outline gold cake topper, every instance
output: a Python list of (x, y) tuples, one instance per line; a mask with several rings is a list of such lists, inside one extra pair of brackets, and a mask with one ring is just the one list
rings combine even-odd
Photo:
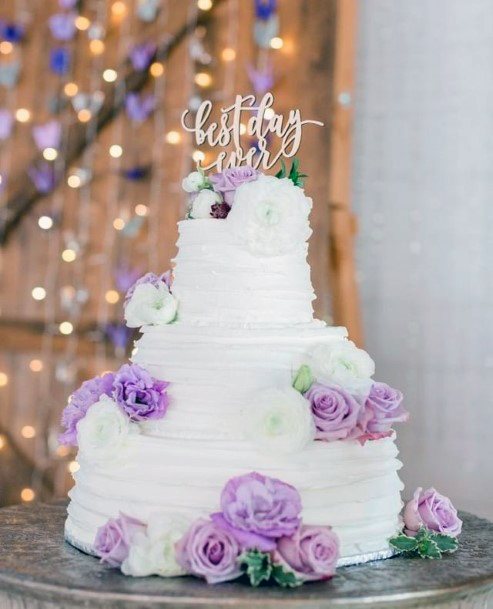
[[(194, 134), (196, 146), (206, 144), (212, 148), (219, 146), (223, 148), (234, 147), (232, 151), (223, 150), (218, 155), (216, 161), (202, 168), (207, 170), (215, 167), (219, 173), (225, 168), (247, 165), (265, 170), (271, 169), (282, 158), (293, 158), (300, 148), (303, 127), (308, 124), (323, 126), (322, 122), (308, 119), (302, 120), (300, 109), (291, 109), (286, 116), (275, 113), (272, 109), (274, 98), (273, 93), (266, 93), (257, 106), (254, 95), (237, 95), (234, 103), (229, 106), (222, 108), (219, 122), (209, 121), (213, 107), (212, 101), (204, 100), (199, 107), (192, 124), (186, 124), (190, 110), (184, 111), (181, 118), (183, 129)], [(280, 148), (274, 153), (268, 150), (268, 139), (270, 135), (277, 136)], [(250, 142), (245, 152), (241, 136), (250, 138)], [(251, 138), (256, 139), (256, 145), (251, 145)], [(246, 120), (244, 114), (251, 114)]]

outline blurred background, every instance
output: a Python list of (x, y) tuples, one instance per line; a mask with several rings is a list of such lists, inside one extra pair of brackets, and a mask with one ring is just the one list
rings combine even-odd
[(122, 296), (144, 271), (167, 271), (176, 246), (176, 221), (184, 215), (186, 203), (179, 183), (198, 161), (208, 164), (218, 151), (195, 147), (179, 122), (184, 109), (196, 110), (203, 99), (212, 99), (217, 108), (233, 103), (236, 93), (274, 94), (276, 113), (299, 107), (304, 118), (323, 120), (325, 128), (306, 127), (299, 155), (313, 202), (311, 256), (318, 317), (349, 327), (351, 337), (376, 359), (378, 378), (403, 389), (412, 421), (398, 430), (407, 495), (418, 485), (434, 485), (465, 509), (493, 518), (492, 414), (493, 408), (493, 279), (489, 262), (493, 259), (492, 153), (493, 117), (489, 104), (493, 96), (493, 5), (487, 0), (240, 0), (2, 0), (0, 16), (0, 505), (62, 497), (70, 486), (75, 454), (57, 444), (60, 413), (70, 393), (85, 379), (120, 365), (129, 353), (134, 337), (122, 323)]

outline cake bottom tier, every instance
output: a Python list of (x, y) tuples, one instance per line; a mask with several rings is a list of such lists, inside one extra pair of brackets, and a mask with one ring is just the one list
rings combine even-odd
[(388, 540), (400, 527), (399, 513), (401, 509), (400, 493), (402, 485), (397, 473), (401, 466), (393, 437), (369, 442), (362, 446), (356, 441), (326, 443), (316, 442), (304, 452), (284, 458), (262, 455), (251, 449), (246, 443), (236, 442), (174, 439), (137, 435), (132, 437), (125, 455), (103, 467), (81, 460), (79, 470), (75, 475), (76, 484), (69, 494), (71, 499), (65, 531), (67, 540), (84, 551), (90, 552), (98, 527), (121, 512), (146, 521), (150, 514), (157, 512), (179, 513), (192, 519), (218, 511), (221, 490), (231, 477), (254, 471), (280, 479), (295, 486), (301, 495), (303, 507), (303, 520), (306, 524), (331, 525), (341, 541), (341, 564), (350, 564), (390, 556)]

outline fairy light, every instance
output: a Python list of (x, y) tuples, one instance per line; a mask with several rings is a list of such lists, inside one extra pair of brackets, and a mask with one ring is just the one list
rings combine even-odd
[(273, 37), (270, 41), (270, 47), (275, 50), (279, 50), (280, 49), (284, 46), (284, 42), (282, 38), (280, 37)]
[(124, 229), (125, 227), (125, 221), (121, 218), (117, 218), (113, 221), (113, 225), (114, 229), (120, 231)]
[(83, 31), (87, 30), (90, 26), (90, 21), (87, 17), (80, 15), (76, 17), (75, 22), (75, 26), (79, 31)]
[(197, 163), (205, 160), (205, 154), (204, 152), (199, 150), (195, 150), (192, 155), (192, 157), (193, 161)]
[(90, 50), (93, 55), (100, 55), (104, 52), (105, 48), (105, 45), (103, 41), (99, 39), (90, 40), (89, 47)]
[(212, 82), (212, 78), (210, 74), (206, 72), (199, 72), (195, 75), (194, 79), (195, 83), (199, 86), (204, 88), (210, 86)]
[(181, 134), (177, 131), (172, 130), (168, 132), (165, 136), (165, 141), (170, 144), (176, 145), (176, 144), (180, 143), (181, 139)]
[(16, 110), (15, 115), (17, 121), (22, 123), (26, 123), (30, 121), (31, 117), (31, 113), (28, 109), (24, 108), (20, 108)]
[(68, 446), (64, 445), (59, 445), (61, 446), (58, 446), (55, 452), (58, 457), (63, 457), (61, 458), (68, 456), (70, 453), (70, 449)]
[(105, 80), (105, 82), (111, 83), (116, 81), (118, 76), (118, 74), (116, 70), (112, 69), (105, 69), (103, 73), (103, 80)]
[(43, 149), (43, 157), (48, 161), (54, 161), (58, 156), (58, 151), (54, 148), (50, 147)]
[(73, 324), (68, 321), (64, 321), (59, 324), (59, 330), (61, 334), (66, 335), (70, 335), (73, 331)]
[(44, 230), (48, 230), (52, 228), (54, 223), (52, 218), (51, 217), (46, 215), (43, 215), (39, 217), (38, 222), (39, 227)]
[(10, 54), (13, 50), (13, 45), (11, 42), (7, 41), (2, 41), (0, 44), (0, 53), (6, 55)]
[(38, 359), (32, 359), (29, 364), (29, 367), (32, 372), (39, 372), (43, 370), (43, 364), (42, 360)]
[(62, 251), (61, 257), (63, 261), (69, 263), (75, 261), (77, 257), (77, 255), (76, 251), (70, 248), (67, 248)]
[(158, 62), (154, 62), (150, 65), (149, 70), (150, 74), (155, 78), (157, 78), (163, 75), (164, 73), (164, 67), (162, 63)]
[(221, 59), (222, 57), (223, 61), (228, 62), (234, 61), (236, 57), (236, 53), (235, 49), (229, 47), (225, 47), (227, 48), (224, 48), (221, 54)]
[(68, 186), (75, 189), (75, 188), (79, 188), (81, 185), (81, 179), (78, 175), (74, 174), (68, 176), (67, 181)]
[(41, 301), (45, 299), (46, 297), (46, 291), (43, 287), (39, 286), (37, 286), (32, 289), (31, 294), (33, 299), (37, 301)]
[(123, 149), (120, 145), (116, 144), (114, 144), (110, 146), (109, 151), (110, 156), (116, 159), (121, 157), (123, 153)]
[(119, 301), (120, 297), (119, 293), (115, 290), (111, 289), (105, 292), (105, 299), (107, 303), (111, 304), (115, 304)]
[(0, 387), (5, 387), (8, 383), (8, 376), (6, 373), (2, 372), (0, 372)]
[(20, 495), (23, 502), (30, 502), (34, 500), (35, 496), (35, 494), (34, 490), (28, 487), (27, 487), (23, 489), (22, 490)]
[(264, 118), (268, 120), (272, 119), (275, 115), (275, 111), (271, 108), (267, 108), (264, 113)]
[(67, 467), (68, 471), (72, 474), (76, 473), (80, 468), (80, 466), (78, 462), (76, 461), (72, 461), (68, 463)]
[(26, 425), (22, 427), (21, 432), (21, 436), (26, 439), (33, 439), (36, 435), (36, 429), (31, 425)]
[(149, 207), (143, 204), (137, 204), (134, 209), (136, 215), (143, 217), (147, 216), (149, 212)]
[(77, 94), (79, 89), (77, 84), (73, 82), (69, 82), (65, 84), (64, 88), (64, 92), (67, 97), (73, 97)]
[(213, 4), (212, 0), (197, 0), (197, 6), (200, 10), (207, 11), (211, 9), (213, 5)]
[(92, 119), (92, 114), (90, 110), (89, 109), (83, 108), (77, 113), (77, 117), (79, 121), (84, 123), (90, 121), (91, 117)]
[(240, 123), (240, 134), (243, 135), (247, 132), (247, 127), (244, 123)]
[(0, 435), (0, 450), (2, 450), (7, 444), (7, 440), (5, 435), (1, 434)]
[(122, 18), (126, 15), (127, 11), (127, 8), (124, 2), (120, 0), (117, 0), (112, 4), (111, 9), (112, 15), (117, 18)]

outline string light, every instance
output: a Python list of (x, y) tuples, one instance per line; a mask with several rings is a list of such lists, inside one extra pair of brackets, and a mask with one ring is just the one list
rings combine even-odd
[(46, 291), (43, 287), (37, 286), (32, 289), (31, 294), (33, 299), (37, 301), (41, 301), (45, 299), (46, 295)]
[(282, 48), (284, 44), (283, 38), (279, 37), (273, 37), (270, 41), (270, 47), (273, 49), (278, 50)]
[(54, 148), (50, 147), (43, 149), (43, 157), (48, 161), (54, 161), (58, 156), (58, 151)]
[(92, 114), (90, 110), (85, 108), (84, 108), (80, 110), (79, 111), (77, 115), (79, 121), (82, 122), (88, 122), (92, 118)]
[(76, 473), (80, 468), (80, 466), (78, 462), (76, 461), (71, 461), (67, 466), (68, 471), (72, 474)]
[(154, 62), (150, 65), (149, 70), (150, 74), (155, 78), (157, 78), (163, 75), (164, 71), (164, 67), (162, 63), (158, 62)]
[(43, 370), (43, 363), (41, 360), (37, 359), (32, 359), (29, 364), (29, 367), (32, 372), (39, 372)]
[(69, 82), (65, 84), (64, 88), (64, 92), (66, 96), (70, 97), (74, 97), (78, 92), (78, 85), (73, 82)]
[(79, 188), (81, 185), (81, 179), (78, 175), (74, 174), (68, 176), (67, 181), (68, 186), (75, 189), (75, 188)]
[(110, 156), (114, 158), (118, 158), (122, 156), (123, 152), (123, 150), (121, 146), (117, 144), (114, 144), (110, 146), (109, 151)]
[(125, 225), (125, 221), (121, 218), (116, 218), (113, 222), (113, 227), (117, 230), (119, 231), (124, 229)]
[(76, 17), (75, 22), (75, 26), (78, 30), (83, 31), (87, 30), (90, 26), (90, 20), (86, 17), (80, 15)]
[(0, 53), (6, 55), (10, 54), (13, 50), (13, 45), (11, 42), (7, 41), (2, 41), (0, 44)]
[(247, 129), (246, 125), (244, 123), (240, 123), (240, 134), (243, 135), (246, 133)]
[(57, 447), (56, 451), (55, 451), (57, 456), (62, 457), (62, 458), (68, 456), (69, 452), (70, 454), (70, 449), (68, 446), (64, 445), (61, 445)]
[(204, 152), (199, 150), (195, 150), (192, 155), (192, 157), (193, 161), (197, 163), (200, 162), (204, 161), (205, 157), (205, 153)]
[(5, 387), (8, 383), (8, 376), (6, 373), (2, 372), (0, 372), (0, 387)]
[(21, 432), (22, 437), (26, 439), (31, 439), (35, 437), (36, 435), (36, 429), (31, 425), (26, 425), (22, 427)]
[(27, 487), (21, 490), (21, 499), (25, 502), (30, 502), (34, 500), (35, 496), (35, 492), (30, 488)]
[(89, 46), (91, 53), (95, 55), (100, 55), (104, 52), (105, 48), (105, 45), (103, 41), (99, 39), (95, 39), (90, 41)]
[(125, 16), (127, 11), (127, 8), (124, 2), (120, 0), (118, 0), (112, 4), (111, 9), (112, 14), (114, 17), (121, 18)]
[(227, 62), (234, 61), (236, 57), (236, 53), (235, 49), (229, 47), (225, 47), (227, 48), (224, 48), (221, 54), (222, 59)]
[(69, 263), (75, 261), (77, 257), (77, 255), (76, 251), (70, 248), (67, 248), (62, 251), (61, 257), (63, 261)]
[(111, 83), (116, 81), (118, 76), (116, 70), (112, 69), (105, 69), (103, 73), (103, 78), (106, 82)]
[(39, 227), (44, 230), (48, 230), (52, 228), (54, 223), (52, 218), (49, 216), (44, 215), (39, 217), (38, 222)]
[(115, 290), (108, 290), (105, 294), (105, 300), (110, 304), (115, 304), (119, 301), (120, 297), (119, 293)]
[(136, 215), (143, 217), (148, 215), (149, 211), (149, 207), (143, 204), (137, 204), (134, 209)]
[(207, 11), (211, 9), (213, 5), (213, 4), (212, 0), (197, 0), (197, 5), (200, 10)]
[(7, 440), (5, 436), (6, 435), (0, 434), (0, 450), (1, 450), (6, 447), (7, 441)]
[(275, 111), (271, 108), (267, 108), (264, 113), (264, 118), (268, 120), (272, 119), (275, 115)]
[(24, 108), (20, 108), (16, 110), (15, 116), (18, 122), (25, 123), (30, 121), (31, 117), (31, 113), (28, 109)]
[(181, 134), (177, 131), (173, 131), (173, 130), (168, 132), (165, 136), (165, 141), (170, 144), (174, 145), (180, 143), (181, 139)]
[(73, 326), (71, 322), (67, 321), (64, 321), (59, 324), (59, 330), (61, 334), (66, 335), (70, 335), (73, 331)]
[(194, 79), (196, 84), (201, 87), (205, 88), (210, 86), (212, 82), (212, 78), (210, 74), (206, 72), (199, 72), (195, 75)]

